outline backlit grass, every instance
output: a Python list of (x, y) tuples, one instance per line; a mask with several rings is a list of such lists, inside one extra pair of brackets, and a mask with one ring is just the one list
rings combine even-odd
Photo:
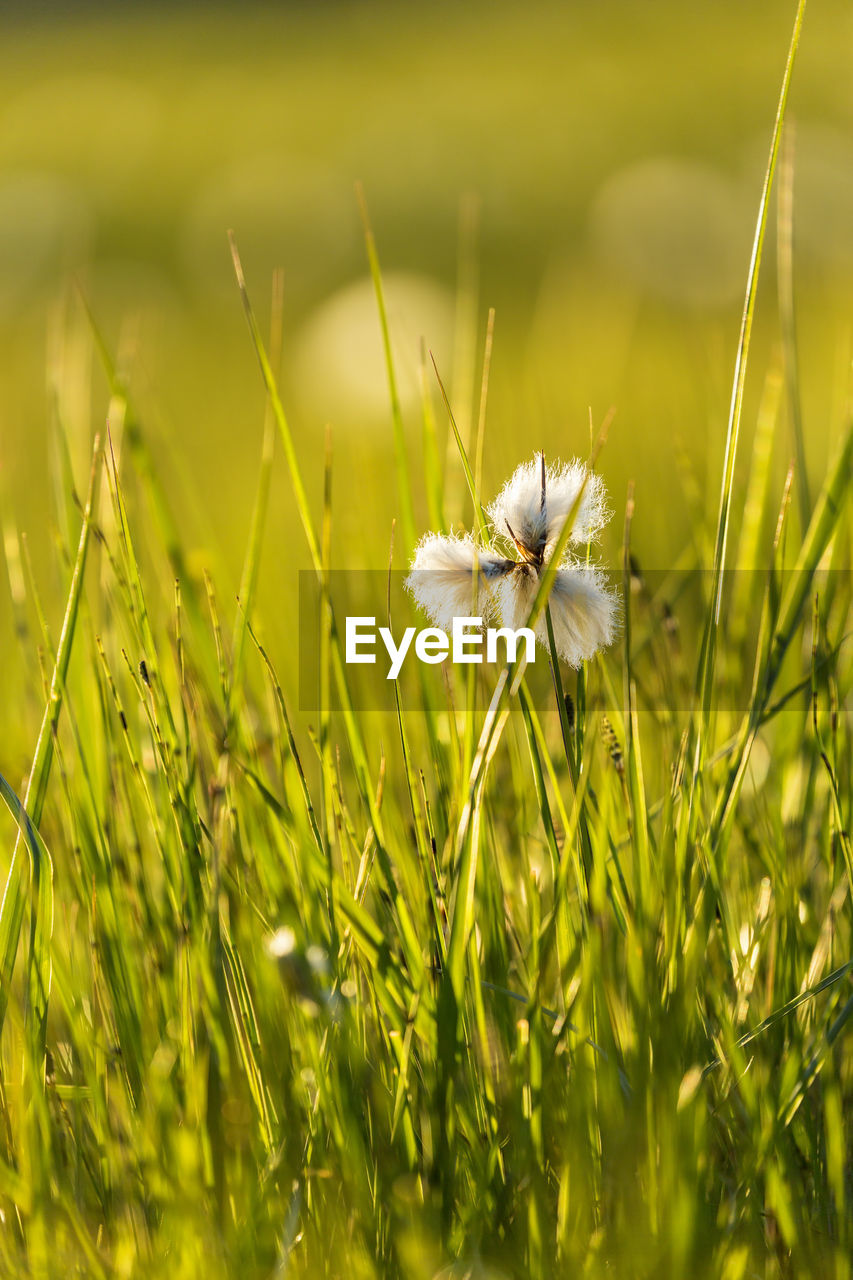
[[(284, 575), (306, 551), (322, 593), (330, 580), (336, 502), (359, 500), (328, 441), (322, 474), (306, 474), (298, 430), (276, 385), (282, 290), (276, 281), (270, 342), (257, 321), (235, 243), (234, 264), (268, 406), (238, 605), (197, 569), (127, 381), (96, 316), (80, 316), (109, 382), (108, 428), (94, 439), (88, 493), (77, 494), (61, 410), (51, 440), (55, 564), (68, 598), (59, 630), (47, 625), (25, 543), (6, 520), (5, 551), (35, 750), (23, 786), (2, 761), (10, 859), (0, 921), (0, 1270), (11, 1276), (536, 1276), (849, 1276), (853, 1242), (851, 1164), (851, 685), (853, 444), (848, 405), (827, 430), (835, 451), (818, 490), (792, 469), (779, 487), (775, 462), (791, 454), (782, 407), (797, 391), (793, 329), (765, 368), (749, 362), (751, 326), (801, 4), (758, 211), (727, 430), (717, 430), (723, 476), (719, 507), (671, 571), (646, 573), (631, 555), (633, 503), (660, 501), (661, 493), (629, 493), (618, 573), (625, 591), (622, 640), (576, 675), (555, 665), (546, 682), (516, 664), (441, 682), (412, 677), (389, 713), (359, 709), (342, 655), (339, 617), (324, 608), (317, 643), (321, 711), (299, 712), (296, 644), (271, 656), (257, 590), (260, 558), (275, 555)], [(427, 376), (420, 443), (403, 422), (388, 341), (389, 441), (398, 486), (381, 515), (398, 565), (408, 562), (422, 509), (442, 528), (449, 499), (437, 434), (449, 407)], [(484, 376), (481, 413), (449, 428), (474, 527), (479, 524), (482, 456), (490, 448)], [(274, 472), (285, 475), (304, 541), (298, 553), (264, 543)], [(368, 254), (384, 329), (382, 274), (365, 210)], [(744, 420), (746, 373), (764, 388), (755, 422)], [(607, 477), (607, 434), (596, 430), (593, 461)], [(547, 571), (533, 610), (547, 606)]]

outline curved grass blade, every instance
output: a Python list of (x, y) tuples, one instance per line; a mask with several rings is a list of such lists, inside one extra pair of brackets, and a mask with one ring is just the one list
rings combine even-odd
[[(96, 502), (101, 460), (101, 442), (98, 436), (95, 441), (88, 491), (79, 542), (49, 693), (23, 803), (34, 827), (40, 824), (54, 752), (54, 737), (58, 727), (82, 590), (93, 513)], [(27, 889), (20, 847), (20, 832), (14, 848), (0, 909), (0, 1033), (4, 1023), (25, 909)]]
[(48, 1001), (51, 981), (51, 947), (54, 907), (52, 859), (31, 818), (15, 792), (4, 777), (0, 774), (0, 794), (14, 817), (29, 852), (32, 882), (37, 892), (31, 934), (31, 944), (28, 977), (28, 1007), (33, 1019), (35, 1061), (37, 1065), (43, 1062)]
[[(804, 990), (763, 1019), (759, 1024), (741, 1036), (735, 1043), (737, 1048), (744, 1048), (798, 1009), (804, 1004), (832, 986), (853, 971), (853, 959), (840, 966), (815, 985)], [(722, 1064), (722, 1058), (716, 1057), (703, 1068), (703, 1077)]]

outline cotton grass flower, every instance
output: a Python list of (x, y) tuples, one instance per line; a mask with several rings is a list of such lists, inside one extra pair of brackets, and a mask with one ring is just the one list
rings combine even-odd
[[(477, 545), (471, 537), (427, 534), (417, 547), (406, 586), (437, 627), (449, 631), (454, 617), (477, 615), (497, 620), (516, 631), (527, 624), (542, 572), (550, 562), (567, 518), (577, 506), (568, 540), (576, 546), (586, 546), (595, 539), (610, 516), (603, 482), (576, 459), (565, 465), (547, 466), (541, 452), (532, 461), (519, 466), (488, 510), (494, 541), (510, 543), (518, 558), (510, 558), (493, 545)], [(598, 568), (566, 554), (552, 581), (549, 605), (556, 652), (574, 669), (614, 640), (618, 622), (618, 600)], [(548, 648), (547, 622), (543, 612), (534, 627), (538, 641)]]

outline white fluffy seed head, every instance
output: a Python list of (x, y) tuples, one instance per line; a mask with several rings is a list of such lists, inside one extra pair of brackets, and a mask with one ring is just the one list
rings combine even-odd
[[(578, 460), (546, 467), (539, 453), (531, 461), (517, 468), (487, 512), (498, 535), (517, 542), (522, 562), (508, 559), (489, 548), (477, 546), (470, 536), (425, 535), (417, 548), (405, 586), (437, 627), (450, 631), (455, 617), (481, 616), (517, 630), (527, 624), (544, 565), (549, 562), (568, 516), (577, 504), (569, 541), (583, 545), (595, 538), (609, 518), (603, 481)], [(560, 657), (575, 669), (615, 639), (619, 621), (619, 600), (598, 568), (567, 557), (556, 572), (549, 600), (555, 645)], [(538, 642), (548, 648), (547, 623), (543, 612), (535, 627)]]
[[(556, 571), (549, 599), (555, 646), (560, 657), (573, 668), (577, 668), (602, 648), (610, 645), (616, 637), (620, 613), (619, 596), (610, 588), (604, 575), (593, 566), (567, 561)], [(546, 647), (548, 643), (546, 618), (543, 613), (536, 626), (537, 639)]]
[[(604, 575), (594, 567), (568, 560), (556, 571), (548, 601), (557, 653), (570, 667), (577, 668), (601, 649), (611, 644), (617, 634), (619, 619), (619, 598), (610, 588)], [(531, 566), (521, 566), (496, 584), (495, 595), (497, 607), (503, 624), (516, 630), (526, 625), (538, 589), (539, 575)], [(535, 625), (536, 638), (546, 650), (549, 646), (544, 609)]]
[(551, 554), (565, 522), (583, 488), (580, 504), (573, 523), (570, 540), (577, 544), (584, 544), (596, 537), (609, 517), (604, 484), (598, 475), (588, 472), (585, 464), (576, 459), (567, 464), (546, 465), (544, 469), (544, 505), (542, 454), (536, 454), (533, 460), (518, 467), (487, 511), (495, 529), (502, 537), (515, 537), (533, 554), (541, 554), (547, 560)]
[(494, 551), (476, 545), (470, 536), (447, 536), (429, 533), (418, 544), (405, 586), (437, 627), (450, 631), (455, 617), (491, 615), (494, 607), (493, 585), (513, 568), (513, 564)]

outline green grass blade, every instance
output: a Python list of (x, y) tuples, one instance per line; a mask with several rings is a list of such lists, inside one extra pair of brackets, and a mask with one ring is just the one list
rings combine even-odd
[(801, 529), (806, 529), (811, 515), (811, 506), (800, 390), (794, 286), (793, 245), (794, 239), (794, 180), (795, 128), (793, 120), (789, 120), (785, 127), (783, 143), (780, 158), (780, 175), (777, 205), (777, 271), (780, 325), (789, 416), (796, 464), (796, 482)]
[(766, 684), (766, 696), (771, 692), (780, 671), (782, 662), (800, 620), (822, 557), (845, 512), (845, 499), (853, 485), (853, 426), (848, 426), (846, 435), (818, 498), (802, 545), (782, 599), (771, 645)]
[(151, 456), (128, 386), (119, 369), (83, 292), (79, 290), (79, 296), (111, 391), (110, 421), (119, 419), (123, 422), (124, 433), (133, 461), (135, 470), (142, 481), (151, 505), (160, 537), (175, 576), (184, 583), (194, 612), (199, 612), (199, 602), (192, 590), (192, 577), (188, 572), (180, 532)]
[(424, 474), (424, 483), (430, 527), (435, 531), (446, 533), (448, 527), (445, 512), (445, 499), (444, 484), (438, 449), (435, 418), (430, 392), (426, 363), (426, 347), (422, 338), (419, 368), (419, 378), (422, 408), (422, 426)]
[(299, 516), (302, 524), (314, 568), (321, 572), (321, 552), (297, 458), (291, 430), (280, 396), (275, 375), (249, 297), (242, 266), (233, 232), (229, 232), (229, 242), (238, 288), (272, 412), (283, 447)]
[(787, 57), (758, 210), (736, 358), (724, 456), (720, 501), (714, 552), (712, 594), (700, 654), (697, 679), (700, 713), (700, 724), (696, 749), (697, 768), (704, 758), (705, 716), (710, 704), (715, 665), (715, 648), (720, 615), (733, 488), (747, 367), (759, 276), (769, 211), (769, 201), (781, 140), (786, 106), (807, 0), (799, 0)]
[(416, 528), (404, 424), (397, 382), (381, 272), (375, 240), (369, 218), (365, 196), (361, 185), (357, 183), (356, 192), (363, 226), (369, 266), (375, 294), (379, 318), (391, 409), (395, 457), (400, 504), (401, 524), (406, 550), (413, 548), (416, 541)]
[[(101, 463), (101, 445), (99, 437), (95, 442), (89, 485), (76, 559), (73, 570), (49, 693), (23, 803), (35, 828), (39, 825), (46, 796), (54, 752), (54, 741), (59, 722), (82, 592), (91, 527), (96, 503)], [(5, 1020), (13, 971), (18, 950), (25, 909), (26, 895), (25, 873), (22, 864), (19, 833), (14, 849), (0, 908), (0, 1032)]]
[(482, 474), (485, 434), (485, 422), (494, 335), (495, 309), (491, 307), (488, 311), (482, 370), (481, 385), (474, 456), (474, 485), (477, 492), (482, 492)]
[(473, 504), (475, 522), (480, 536), (484, 538), (486, 531), (486, 521), (478, 495), (478, 491), (462, 437), (454, 416), (447, 393), (439, 373), (434, 357), (430, 351), (430, 356), (451, 426), (469, 493)]
[[(268, 397), (265, 408), (261, 459), (254, 506), (252, 513), (248, 546), (242, 572), (239, 593), (240, 607), (237, 612), (233, 634), (231, 683), (233, 692), (239, 690), (243, 668), (247, 627), (252, 614), (259, 572), (261, 550), (268, 507), (275, 443), (275, 419)], [(279, 363), (282, 343), (283, 274), (276, 271), (273, 280), (273, 293), (270, 344), (271, 357), (274, 363)]]
[(28, 975), (28, 991), (27, 1002), (33, 1021), (35, 1063), (40, 1067), (43, 1062), (48, 1004), (51, 982), (51, 943), (53, 927), (54, 904), (52, 860), (30, 816), (5, 778), (0, 774), (0, 794), (14, 817), (29, 852), (32, 883), (36, 889), (33, 917)]

